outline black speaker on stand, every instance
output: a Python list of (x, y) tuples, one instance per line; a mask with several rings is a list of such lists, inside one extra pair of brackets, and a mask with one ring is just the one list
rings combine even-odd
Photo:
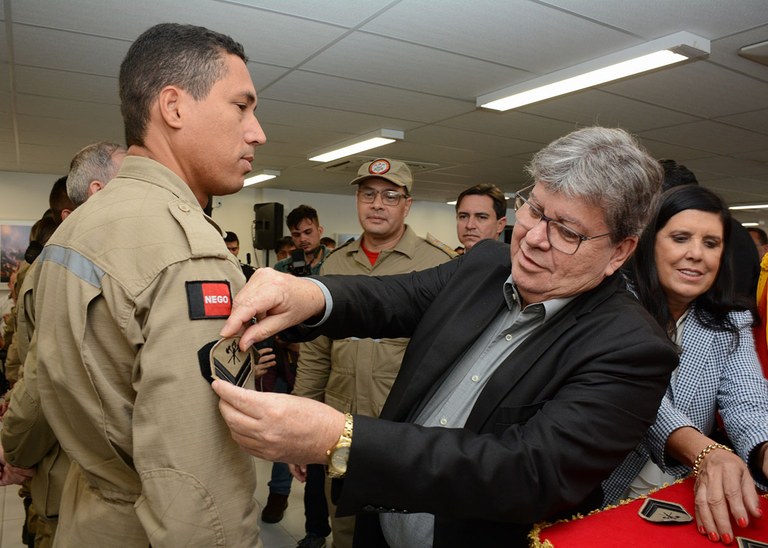
[(253, 248), (258, 249), (267, 250), (265, 266), (269, 266), (269, 250), (273, 250), (277, 246), (277, 242), (283, 235), (283, 230), (284, 218), (283, 213), (284, 209), (282, 204), (275, 202), (254, 204), (254, 212), (255, 218), (253, 224)]

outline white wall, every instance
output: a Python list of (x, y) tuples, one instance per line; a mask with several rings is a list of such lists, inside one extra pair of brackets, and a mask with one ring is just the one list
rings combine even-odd
[(47, 174), (13, 173), (0, 171), (0, 221), (15, 220), (36, 221), (48, 208), (48, 197), (53, 184), (59, 177), (55, 175)]
[[(266, 260), (263, 252), (255, 253), (252, 244), (251, 229), (254, 216), (253, 206), (257, 203), (278, 202), (284, 206), (284, 215), (300, 204), (308, 204), (317, 210), (326, 235), (337, 238), (337, 234), (360, 234), (352, 186), (348, 196), (299, 192), (276, 189), (261, 189), (257, 187), (246, 187), (236, 194), (214, 199), (213, 218), (222, 229), (237, 232), (241, 243), (240, 259), (245, 262), (247, 253), (251, 254), (253, 264), (266, 265)], [(37, 220), (48, 207), (48, 196), (52, 185), (58, 177), (50, 174), (39, 174), (0, 172), (0, 220)], [(406, 222), (419, 234), (423, 236), (428, 232), (452, 248), (459, 244), (456, 236), (454, 207), (446, 204), (418, 201), (418, 191)], [(274, 254), (270, 254), (269, 265), (274, 265)], [(287, 235), (289, 231), (284, 226), (283, 233)]]

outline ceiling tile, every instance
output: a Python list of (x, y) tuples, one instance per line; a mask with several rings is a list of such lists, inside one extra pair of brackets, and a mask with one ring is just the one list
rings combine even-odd
[(18, 66), (16, 72), (16, 88), (18, 93), (38, 96), (111, 104), (119, 104), (117, 91), (118, 83), (116, 78), (101, 76), (72, 73), (49, 69), (44, 69)]
[(545, 3), (576, 13), (593, 20), (649, 38), (664, 36), (679, 31), (688, 31), (712, 39), (734, 33), (754, 26), (755, 22), (766, 18), (766, 5), (764, 0), (742, 0), (726, 7), (719, 1), (683, 0), (652, 2), (619, 2), (608, 0), (587, 1), (583, 0), (545, 0)]
[(647, 131), (639, 133), (642, 137), (669, 143), (684, 143), (688, 146), (702, 150), (722, 154), (727, 154), (752, 150), (768, 148), (768, 136), (710, 121), (700, 121), (682, 125)]
[[(512, 82), (528, 78), (527, 73), (496, 64), (383, 37), (354, 33), (333, 45), (305, 64), (302, 69), (346, 78), (461, 99), (475, 101), (476, 96), (502, 88)], [(418, 59), (419, 63), (403, 63), (403, 59)], [(426, 66), (431, 74), (425, 78)]]
[(416, 121), (431, 122), (460, 114), (474, 109), (474, 102), (465, 102), (413, 92), (389, 88), (381, 86), (300, 71), (296, 71), (273, 85), (264, 93), (264, 97), (361, 113), (373, 114)]
[(566, 121), (584, 126), (598, 125), (612, 127), (632, 128), (634, 132), (655, 128), (695, 121), (695, 117), (671, 110), (660, 108), (653, 105), (597, 90), (585, 90), (521, 108), (519, 112), (525, 112), (549, 118)]
[(741, 75), (707, 61), (694, 61), (686, 64), (678, 65), (644, 74), (602, 87), (603, 90), (658, 106), (701, 117), (719, 117), (764, 108), (768, 94), (768, 83), (756, 82), (753, 78)]
[(625, 48), (628, 40), (636, 44), (639, 40), (613, 29), (582, 18), (577, 18), (539, 3), (524, 1), (500, 2), (496, 0), (441, 0), (438, 4), (416, 0), (404, 0), (361, 28), (365, 31), (442, 49), (528, 71), (534, 74), (545, 74), (573, 64)]

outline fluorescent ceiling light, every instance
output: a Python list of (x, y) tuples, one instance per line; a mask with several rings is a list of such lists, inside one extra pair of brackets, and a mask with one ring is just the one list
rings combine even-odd
[(248, 186), (260, 183), (274, 178), (280, 176), (281, 172), (278, 170), (267, 169), (263, 169), (254, 175), (244, 180), (244, 186)]
[(751, 210), (764, 209), (768, 209), (768, 204), (753, 204), (751, 205), (746, 205), (730, 206), (729, 209), (732, 210)]
[(382, 146), (396, 141), (404, 139), (404, 131), (388, 129), (381, 129), (374, 132), (345, 141), (334, 146), (333, 149), (326, 149), (314, 152), (308, 156), (309, 161), (326, 162)]
[(477, 98), (475, 105), (495, 110), (504, 111), (594, 86), (690, 59), (707, 55), (710, 51), (710, 41), (688, 32), (679, 32), (674, 34), (581, 64), (548, 74)]
[(740, 224), (744, 227), (758, 227), (760, 223), (756, 222), (744, 222)]

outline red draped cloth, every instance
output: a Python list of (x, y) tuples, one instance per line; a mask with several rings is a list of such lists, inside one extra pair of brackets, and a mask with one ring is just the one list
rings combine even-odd
[[(659, 524), (650, 522), (640, 517), (638, 512), (646, 498), (641, 498), (593, 513), (587, 516), (549, 525), (537, 525), (531, 532), (531, 546), (538, 548), (585, 548), (670, 547), (689, 548), (718, 546), (697, 531), (696, 520), (683, 524)], [(691, 516), (695, 516), (693, 477), (684, 480), (650, 494), (650, 498), (681, 504)], [(748, 527), (743, 528), (734, 523), (733, 530), (735, 536), (768, 543), (768, 499), (764, 494), (759, 500), (764, 517), (757, 519), (751, 518)]]

